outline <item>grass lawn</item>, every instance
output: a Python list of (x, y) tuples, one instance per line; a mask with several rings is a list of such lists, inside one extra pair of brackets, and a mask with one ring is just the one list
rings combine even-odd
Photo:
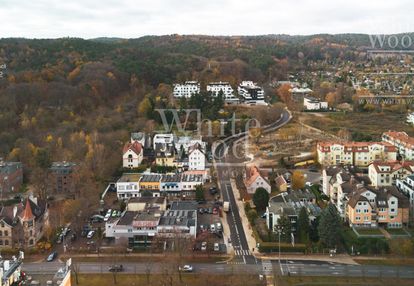
[(407, 232), (404, 229), (400, 228), (389, 228), (385, 230), (391, 235), (406, 235), (408, 236)]
[(384, 236), (383, 235), (379, 229), (375, 228), (356, 228), (356, 231), (361, 235), (380, 235)]
[[(396, 279), (388, 278), (378, 279), (380, 278), (369, 278), (347, 277), (283, 277), (283, 285), (296, 286), (317, 286), (321, 285), (325, 286), (338, 285), (344, 285), (351, 286), (349, 285), (380, 286), (386, 286), (395, 284)], [(414, 280), (410, 279), (398, 279), (398, 286), (413, 285)]]
[(78, 285), (76, 282), (76, 278), (74, 274), (72, 274), (72, 285), (104, 286), (105, 285), (130, 286), (137, 285), (182, 285), (193, 286), (204, 285), (208, 286), (215, 285), (221, 285), (242, 286), (246, 285), (253, 286), (262, 286), (264, 282), (259, 280), (258, 275), (242, 275), (244, 274), (227, 275), (195, 274), (182, 274), (182, 281), (180, 281), (178, 274), (166, 275), (150, 275), (148, 280), (145, 274), (134, 275), (134, 274), (119, 274), (78, 274)]

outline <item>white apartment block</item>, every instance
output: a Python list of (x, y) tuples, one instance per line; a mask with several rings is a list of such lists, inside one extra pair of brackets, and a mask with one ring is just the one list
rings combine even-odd
[(393, 162), (381, 162), (376, 161), (369, 165), (368, 171), (369, 177), (371, 181), (372, 186), (376, 187), (391, 186), (396, 184), (397, 179), (401, 180), (412, 174), (414, 169), (414, 165), (412, 161), (398, 162), (399, 161)]
[(396, 181), (396, 185), (399, 190), (407, 196), (408, 196), (410, 205), (412, 208), (414, 205), (414, 175), (410, 175), (403, 179), (397, 179)]
[(219, 81), (221, 82), (212, 82), (208, 84), (207, 85), (206, 90), (212, 94), (212, 96), (216, 97), (222, 92), (224, 100), (228, 102), (229, 101), (234, 101), (234, 102), (238, 101), (238, 98), (234, 96), (234, 91), (230, 84), (227, 82), (223, 82)]
[(321, 101), (318, 99), (311, 97), (305, 97), (304, 99), (304, 103), (303, 103), (305, 111), (306, 110), (324, 110), (328, 109), (328, 103), (326, 102)]
[(200, 83), (196, 81), (187, 81), (183, 84), (175, 84), (174, 87), (173, 92), (173, 96), (177, 98), (189, 98), (196, 94), (200, 93)]
[(408, 160), (414, 160), (414, 138), (410, 137), (407, 133), (403, 132), (392, 131), (388, 131), (388, 132), (383, 133), (382, 138), (383, 141), (391, 144), (397, 148), (398, 149), (398, 153), (403, 159)]
[(366, 167), (373, 162), (377, 160), (388, 161), (395, 161), (397, 158), (397, 149), (389, 143), (385, 142), (318, 142), (317, 147), (318, 162), (325, 166), (342, 164), (345, 165), (353, 165), (361, 167)]
[(202, 171), (205, 170), (205, 165), (206, 157), (201, 145), (197, 143), (196, 144), (189, 148), (189, 158), (188, 163), (189, 170), (198, 170)]
[(259, 86), (252, 81), (241, 81), (243, 82), (239, 84), (238, 89), (238, 94), (246, 101), (251, 103), (262, 104), (264, 103), (264, 90)]
[(170, 133), (168, 134), (155, 134), (153, 140), (153, 149), (156, 150), (156, 146), (159, 144), (162, 144), (162, 146), (173, 146), (174, 144), (174, 135)]

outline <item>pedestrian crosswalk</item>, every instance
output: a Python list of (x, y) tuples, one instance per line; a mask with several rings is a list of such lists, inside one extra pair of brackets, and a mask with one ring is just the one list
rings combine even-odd
[(272, 265), (271, 260), (268, 260), (262, 259), (262, 264), (263, 272), (265, 275), (269, 275), (273, 272), (273, 268)]
[(228, 264), (235, 265), (239, 265), (246, 264), (246, 262), (242, 261), (230, 261), (226, 263)]
[(251, 255), (250, 251), (248, 250), (235, 250), (235, 255), (238, 256), (246, 256)]

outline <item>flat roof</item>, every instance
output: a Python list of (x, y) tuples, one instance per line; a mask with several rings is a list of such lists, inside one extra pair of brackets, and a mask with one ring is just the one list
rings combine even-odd
[(122, 183), (123, 182), (138, 182), (141, 177), (141, 174), (135, 173), (124, 173), (118, 181), (118, 182)]

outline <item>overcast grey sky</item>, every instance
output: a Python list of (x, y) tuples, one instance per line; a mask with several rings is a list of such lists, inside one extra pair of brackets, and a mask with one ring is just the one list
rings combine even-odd
[(135, 0), (4, 0), (0, 0), (0, 37), (54, 38), (61, 37), (75, 37), (90, 38), (106, 36), (115, 37), (136, 38), (144, 35), (185, 34), (233, 35), (284, 34), (347, 33), (361, 33), (376, 34), (414, 31), (414, 3), (410, 0), (261, 0)]

